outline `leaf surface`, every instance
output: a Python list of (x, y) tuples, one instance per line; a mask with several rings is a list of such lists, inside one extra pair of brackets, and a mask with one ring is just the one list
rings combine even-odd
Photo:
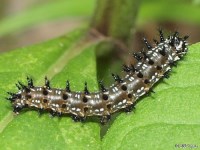
[(99, 149), (155, 149), (174, 149), (177, 144), (193, 144), (200, 145), (200, 139), (199, 135), (200, 131), (199, 120), (200, 113), (199, 109), (200, 101), (199, 102), (200, 78), (198, 75), (200, 71), (200, 44), (198, 43), (189, 47), (189, 51), (183, 60), (178, 63), (177, 68), (173, 67), (170, 78), (159, 82), (154, 89), (156, 93), (148, 97), (142, 97), (140, 102), (136, 106), (136, 111), (129, 114), (120, 113), (113, 122), (108, 131), (104, 136), (102, 142), (100, 139), (100, 125), (92, 120), (92, 119), (85, 123), (74, 123), (69, 116), (58, 118), (50, 118), (46, 113), (39, 117), (35, 110), (22, 111), (18, 116), (13, 116), (9, 102), (5, 100), (6, 91), (16, 92), (14, 84), (19, 80), (25, 83), (26, 76), (34, 77), (35, 85), (44, 85), (44, 76), (48, 76), (51, 80), (52, 87), (65, 88), (65, 80), (70, 80), (72, 90), (77, 91), (82, 91), (84, 87), (84, 82), (87, 81), (89, 86), (90, 91), (97, 91), (96, 58), (95, 51), (102, 39), (87, 39), (86, 32), (80, 29), (73, 32), (65, 36), (37, 45), (20, 49), (0, 55), (0, 99), (1, 97), (0, 106), (0, 147), (6, 149)]
[(88, 83), (91, 90), (97, 90), (95, 47), (99, 44), (100, 40), (89, 40), (85, 39), (86, 35), (86, 31), (82, 30), (77, 30), (67, 35), (38, 45), (20, 49), (0, 55), (0, 74), (1, 94), (0, 109), (1, 107), (0, 116), (0, 147), (4, 149), (77, 149), (81, 149), (85, 148), (90, 149), (100, 149), (100, 135), (99, 137), (100, 128), (99, 124), (90, 122), (82, 123), (74, 123), (70, 117), (50, 118), (47, 113), (40, 116), (39, 117), (37, 112), (33, 110), (23, 111), (17, 116), (13, 115), (11, 106), (9, 102), (5, 100), (6, 91), (16, 92), (14, 84), (19, 80), (25, 83), (26, 76), (30, 76), (33, 77), (35, 85), (42, 86), (44, 83), (44, 78), (46, 74), (51, 80), (52, 87), (65, 88), (65, 83), (67, 79), (73, 79), (72, 86), (72, 90), (77, 90), (75, 89), (84, 90), (84, 81), (88, 80)]
[(128, 114), (123, 113), (118, 116), (103, 139), (103, 149), (109, 150), (124, 149), (129, 150), (136, 149), (140, 150), (169, 149), (169, 150), (178, 148), (177, 145), (185, 144), (200, 146), (200, 118), (199, 120), (200, 113), (200, 108), (199, 110), (200, 102), (200, 93), (199, 95), (200, 87), (200, 79), (199, 75), (200, 71), (200, 42), (189, 47), (189, 51), (186, 57), (178, 63), (177, 68), (173, 68), (169, 79), (164, 79), (164, 81), (159, 82), (154, 89), (156, 93), (151, 95), (150, 97), (143, 97), (141, 101), (137, 104), (135, 112)]

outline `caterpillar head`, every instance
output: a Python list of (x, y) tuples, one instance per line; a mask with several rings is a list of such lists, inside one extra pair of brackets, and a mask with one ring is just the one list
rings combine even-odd
[(187, 45), (188, 45), (187, 41), (186, 41), (189, 36), (179, 37), (178, 32), (175, 32), (174, 35), (170, 36), (169, 39), (170, 43), (169, 43), (173, 48), (174, 46), (174, 49), (178, 57), (180, 58), (182, 57), (187, 53), (188, 49)]

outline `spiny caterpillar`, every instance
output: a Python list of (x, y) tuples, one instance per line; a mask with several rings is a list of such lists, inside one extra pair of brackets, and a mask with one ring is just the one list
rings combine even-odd
[(15, 86), (20, 90), (16, 93), (7, 92), (11, 96), (7, 98), (13, 105), (13, 112), (17, 114), (24, 108), (31, 107), (36, 108), (40, 112), (44, 110), (48, 110), (52, 116), (60, 116), (63, 114), (71, 114), (74, 121), (84, 121), (87, 116), (100, 116), (100, 122), (103, 124), (107, 122), (111, 118), (111, 114), (115, 112), (120, 110), (124, 110), (127, 112), (131, 111), (139, 98), (144, 95), (152, 91), (152, 86), (160, 79), (164, 77), (168, 78), (168, 74), (171, 70), (171, 67), (186, 54), (188, 50), (187, 45), (188, 45), (187, 40), (188, 36), (180, 37), (179, 36), (178, 32), (176, 32), (172, 35), (165, 39), (162, 30), (159, 30), (160, 38), (160, 42), (154, 40), (156, 46), (152, 47), (146, 38), (143, 39), (147, 49), (142, 51), (138, 53), (133, 53), (133, 57), (134, 61), (131, 65), (123, 65), (123, 69), (126, 74), (122, 79), (119, 75), (112, 74), (115, 81), (115, 83), (106, 89), (102, 82), (99, 83), (100, 87), (100, 91), (96, 92), (89, 92), (87, 87), (87, 83), (85, 83), (85, 87), (83, 92), (79, 92), (71, 91), (69, 81), (66, 82), (66, 88), (62, 89), (52, 88), (48, 79), (45, 78), (45, 86), (35, 86), (32, 79), (27, 77), (28, 85), (25, 85), (20, 82)]

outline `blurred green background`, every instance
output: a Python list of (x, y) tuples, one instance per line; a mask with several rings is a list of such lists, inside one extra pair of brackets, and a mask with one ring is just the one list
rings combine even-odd
[[(83, 1), (77, 0), (42, 0), (44, 1), (36, 0), (27, 0), (22, 2), (21, 0), (1, 0), (0, 11), (0, 52), (6, 51), (33, 44), (42, 42), (62, 35), (80, 26), (87, 25), (90, 21), (94, 13), (96, 5), (96, 0), (87, 0)], [(199, 29), (200, 23), (200, 0), (153, 0), (149, 1), (147, 0), (143, 0), (140, 4), (135, 26), (133, 33), (135, 35), (132, 43), (135, 49), (141, 49), (141, 39), (144, 35), (148, 37), (155, 37), (158, 27), (162, 27), (166, 31), (172, 32), (176, 30), (180, 31), (181, 34), (186, 34), (190, 35), (189, 43), (195, 43), (199, 41), (200, 37), (200, 33)]]

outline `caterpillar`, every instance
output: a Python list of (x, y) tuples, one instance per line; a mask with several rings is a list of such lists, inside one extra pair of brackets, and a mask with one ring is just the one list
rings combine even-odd
[(6, 92), (10, 95), (7, 99), (12, 103), (13, 108), (13, 112), (17, 114), (24, 108), (28, 108), (32, 107), (37, 109), (40, 113), (44, 110), (49, 111), (52, 116), (60, 116), (64, 114), (71, 114), (74, 121), (83, 121), (89, 116), (100, 116), (100, 123), (103, 124), (107, 123), (110, 119), (112, 114), (120, 110), (125, 110), (123, 111), (129, 112), (133, 109), (138, 99), (142, 96), (151, 92), (154, 84), (163, 78), (168, 78), (171, 70), (172, 66), (176, 65), (176, 62), (182, 58), (187, 53), (188, 49), (188, 44), (187, 40), (189, 36), (179, 37), (179, 33), (177, 32), (165, 38), (161, 29), (159, 31), (160, 41), (154, 40), (156, 46), (154, 47), (148, 42), (146, 38), (143, 38), (145, 44), (147, 48), (138, 53), (133, 53), (133, 63), (130, 65), (123, 65), (123, 70), (126, 74), (122, 77), (118, 76), (120, 75), (112, 74), (115, 81), (110, 87), (106, 88), (101, 81), (99, 84), (100, 90), (96, 92), (90, 92), (87, 86), (87, 82), (85, 82), (85, 86), (82, 92), (71, 91), (69, 81), (66, 82), (66, 89), (60, 89), (50, 87), (50, 81), (45, 77), (45, 86), (35, 86), (31, 78), (27, 77), (28, 84), (26, 86), (19, 81), (16, 85), (19, 91), (16, 93)]

